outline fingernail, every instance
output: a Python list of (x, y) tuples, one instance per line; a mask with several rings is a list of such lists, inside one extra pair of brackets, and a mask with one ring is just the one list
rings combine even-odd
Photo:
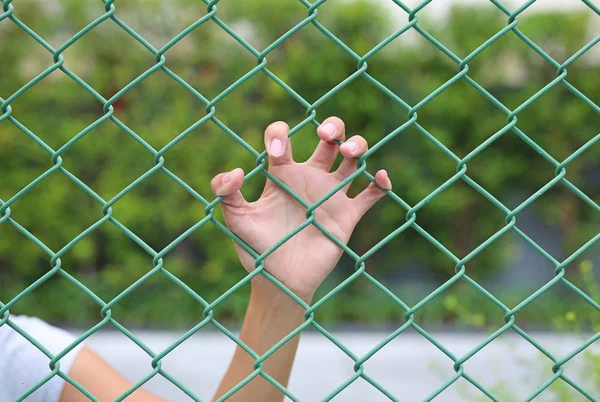
[(331, 123), (328, 123), (322, 126), (322, 130), (326, 132), (329, 137), (332, 138), (336, 133), (337, 129), (335, 125)]
[(231, 173), (227, 173), (223, 176), (222, 181), (223, 183), (227, 183), (231, 181), (232, 177), (231, 178)]
[(281, 140), (277, 138), (274, 138), (271, 142), (270, 146), (270, 150), (269, 150), (271, 155), (277, 157), (283, 155), (283, 144)]
[(385, 189), (387, 189), (391, 190), (392, 186), (391, 183), (391, 179), (390, 181), (389, 176), (386, 170), (382, 169), (377, 173), (381, 173), (383, 175), (383, 179), (384, 183), (379, 185)]
[(358, 149), (358, 145), (356, 142), (352, 141), (342, 144), (349, 150), (349, 151), (353, 153)]

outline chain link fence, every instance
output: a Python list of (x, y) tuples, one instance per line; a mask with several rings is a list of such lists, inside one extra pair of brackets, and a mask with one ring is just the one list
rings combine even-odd
[[(0, 326), (7, 325), (27, 339), (48, 357), (51, 373), (18, 399), (24, 400), (54, 376), (59, 376), (70, 383), (92, 400), (98, 400), (61, 370), (60, 359), (102, 327), (114, 327), (130, 339), (152, 358), (151, 371), (117, 400), (122, 400), (155, 376), (162, 376), (195, 400), (200, 399), (162, 368), (161, 360), (179, 345), (204, 327), (212, 326), (222, 332), (255, 359), (254, 372), (219, 399), (225, 400), (254, 378), (261, 376), (294, 401), (299, 399), (263, 370), (263, 362), (283, 345), (308, 327), (318, 331), (354, 361), (354, 374), (343, 383), (334, 387), (324, 400), (331, 400), (357, 379), (362, 378), (391, 400), (399, 400), (367, 373), (363, 365), (387, 344), (411, 327), (447, 356), (456, 373), (425, 399), (432, 400), (462, 377), (495, 402), (500, 399), (478, 382), (465, 368), (465, 362), (506, 331), (515, 331), (554, 363), (546, 381), (525, 399), (532, 400), (559, 379), (590, 400), (598, 400), (567, 374), (563, 366), (600, 337), (598, 333), (564, 356), (554, 356), (516, 323), (515, 314), (560, 282), (600, 312), (600, 305), (564, 276), (567, 266), (600, 240), (600, 232), (562, 261), (556, 259), (519, 228), (518, 214), (555, 186), (563, 186), (600, 214), (600, 205), (565, 177), (569, 165), (600, 139), (600, 133), (563, 160), (556, 160), (519, 128), (519, 114), (546, 92), (557, 86), (563, 86), (599, 115), (600, 106), (569, 82), (568, 67), (600, 41), (599, 35), (562, 63), (556, 61), (519, 29), (519, 16), (537, 0), (530, 0), (512, 11), (496, 0), (490, 0), (506, 17), (507, 25), (465, 57), (461, 59), (419, 24), (419, 12), (433, 0), (427, 0), (412, 8), (397, 0), (392, 1), (409, 15), (407, 23), (362, 56), (355, 52), (319, 22), (319, 7), (327, 0), (299, 0), (306, 9), (306, 18), (261, 51), (255, 48), (219, 18), (218, 0), (205, 1), (207, 13), (158, 49), (118, 17), (118, 4), (113, 0), (102, 0), (104, 13), (56, 49), (18, 18), (19, 0), (3, 0), (0, 23), (16, 25), (47, 50), (54, 63), (6, 99), (0, 98), (0, 122), (8, 121), (50, 155), (50, 168), (7, 200), (0, 200), (0, 224), (12, 226), (47, 254), (51, 269), (11, 300), (0, 301)], [(252, 147), (238, 134), (216, 117), (219, 102), (249, 79), (263, 73), (306, 109), (306, 118), (289, 131), (290, 137), (308, 125), (318, 126), (317, 111), (328, 99), (355, 80), (365, 80), (407, 111), (408, 121), (382, 137), (359, 160), (357, 171), (311, 206), (265, 169), (266, 152)], [(202, 125), (215, 125), (256, 158), (256, 166), (246, 177), (246, 181), (256, 175), (263, 175), (277, 184), (306, 209), (306, 220), (265, 253), (259, 255), (215, 217), (215, 209), (224, 198), (206, 199), (167, 167), (169, 150)], [(387, 191), (388, 197), (406, 211), (406, 222), (361, 256), (338, 240), (315, 220), (315, 210), (338, 191), (360, 175), (374, 183), (367, 165), (368, 158), (408, 128), (414, 128), (456, 163), (456, 173), (417, 204), (410, 205), (393, 191)], [(103, 319), (56, 356), (51, 353), (11, 320), (10, 308), (53, 276), (61, 276), (83, 291), (97, 304)], [(263, 275), (277, 285), (306, 310), (304, 323), (262, 355), (258, 355), (215, 318), (214, 311), (217, 306), (257, 275)], [(339, 246), (355, 261), (355, 272), (312, 305), (306, 304), (264, 269), (264, 259), (285, 242), (308, 225), (313, 225)], [(163, 351), (153, 351), (112, 316), (111, 309), (121, 300), (154, 275), (163, 275), (194, 298), (203, 309), (205, 318)], [(256, 259), (256, 269), (214, 301), (206, 300), (164, 267), (163, 257), (204, 225), (214, 225)], [(63, 156), (78, 141), (105, 121), (110, 121), (146, 149), (155, 165), (109, 200), (104, 199), (83, 181), (63, 166)], [(65, 270), (60, 259), (78, 243), (102, 225), (113, 225), (133, 241), (152, 258), (153, 268), (112, 300), (104, 300)], [(103, 115), (56, 150), (13, 116), (12, 104), (27, 91), (58, 69), (94, 97), (103, 108)], [(205, 105), (205, 115), (162, 148), (157, 150), (115, 116), (115, 103), (149, 76), (160, 70)], [(154, 175), (165, 175), (204, 206), (206, 215), (163, 249), (155, 250), (113, 216), (113, 206), (126, 195)], [(363, 356), (356, 355), (313, 318), (316, 310), (360, 276), (384, 292), (404, 313), (405, 322)], [(98, 204), (103, 216), (57, 251), (50, 248), (10, 216), (14, 203), (51, 175), (62, 175), (84, 191)], [(107, 99), (66, 66), (63, 52), (101, 23), (110, 20), (147, 49), (155, 58), (154, 65)], [(411, 227), (455, 264), (455, 275), (413, 306), (407, 304), (365, 270), (365, 261), (393, 239)], [(168, 50), (202, 24), (216, 24), (256, 59), (256, 66), (212, 99), (207, 98), (168, 67)], [(356, 61), (356, 71), (315, 101), (305, 99), (268, 68), (268, 55), (295, 33), (310, 24)], [(474, 189), (506, 216), (505, 225), (464, 257), (457, 256), (418, 224), (418, 212), (440, 193), (461, 180)], [(458, 281), (464, 281), (494, 303), (504, 314), (504, 324), (463, 356), (454, 355), (416, 322), (419, 311), (442, 292)], [(456, 82), (463, 80), (506, 115), (506, 125), (463, 157), (457, 156), (419, 123), (418, 111)], [(415, 31), (456, 64), (456, 74), (416, 104), (410, 105), (368, 73), (368, 60), (407, 31)], [(555, 177), (515, 208), (510, 209), (469, 176), (467, 163), (509, 131), (517, 135), (525, 145), (535, 150), (555, 171)], [(468, 275), (467, 263), (507, 232), (513, 232), (555, 267), (553, 278), (513, 308), (506, 305)], [(469, 75), (469, 62), (504, 35), (514, 35), (556, 69), (556, 77), (512, 111)], [(581, 1), (599, 17), (600, 9), (589, 0)]]

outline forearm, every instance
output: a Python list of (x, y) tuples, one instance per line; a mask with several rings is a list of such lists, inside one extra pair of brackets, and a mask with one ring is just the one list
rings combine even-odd
[[(87, 348), (83, 348), (76, 358), (69, 372), (69, 376), (81, 385), (101, 402), (113, 401), (119, 397), (129, 389), (133, 384), (120, 374), (103, 359), (95, 353)], [(66, 383), (59, 402), (87, 402), (90, 400), (70, 384)], [(152, 395), (148, 392), (142, 389), (138, 389), (125, 399), (126, 401), (137, 402), (167, 402), (163, 399)]]
[[(305, 310), (301, 306), (282, 291), (278, 289), (260, 290), (254, 285), (249, 304), (240, 335), (240, 340), (260, 356), (303, 323)], [(283, 386), (287, 386), (299, 339), (299, 334), (286, 343), (263, 362), (263, 371), (272, 377)], [(218, 399), (255, 371), (254, 367), (255, 359), (238, 346), (228, 369), (216, 393), (214, 400)], [(284, 395), (259, 374), (229, 398), (230, 401), (260, 401), (269, 402), (282, 401)], [(270, 283), (268, 286), (275, 287)]]

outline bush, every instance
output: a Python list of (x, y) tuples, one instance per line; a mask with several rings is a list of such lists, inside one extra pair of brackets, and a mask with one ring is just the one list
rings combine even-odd
[[(159, 149), (205, 115), (205, 104), (159, 70), (115, 102), (115, 116), (147, 142), (143, 144), (108, 120), (80, 139), (63, 154), (64, 166), (107, 201), (154, 165), (148, 146)], [(102, 115), (102, 104), (62, 72), (56, 71), (12, 102), (13, 116), (55, 151)], [(55, 252), (103, 216), (101, 205), (62, 175), (55, 172), (12, 206), (12, 217)], [(160, 250), (204, 216), (204, 206), (160, 172), (115, 203), (113, 216), (155, 250)], [(64, 52), (65, 65), (107, 99), (156, 63), (153, 55), (109, 19), (93, 29)], [(64, 268), (107, 302), (152, 268), (152, 257), (109, 222), (85, 238), (62, 258)], [(256, 58), (210, 20), (166, 52), (167, 66), (210, 100), (255, 66)], [(309, 23), (267, 56), (269, 69), (311, 104), (355, 71), (357, 62)], [(467, 83), (460, 80), (419, 111), (418, 122), (460, 159), (506, 125), (507, 116)], [(418, 213), (418, 224), (461, 259), (504, 225), (505, 214), (461, 181), (444, 191)], [(469, 162), (469, 176), (511, 209), (554, 178), (554, 167), (511, 131)], [(510, 32), (469, 63), (469, 75), (512, 110), (554, 79), (557, 70)], [(369, 60), (368, 73), (413, 106), (457, 73), (457, 64), (425, 40), (404, 34)], [(560, 162), (597, 134), (599, 114), (559, 84), (518, 115), (518, 127)], [(395, 192), (413, 206), (456, 173), (456, 162), (414, 128), (409, 128), (368, 159), (370, 172), (384, 166), (390, 172)], [(245, 275), (228, 238), (212, 225), (205, 226), (165, 256), (165, 267), (210, 302)], [(306, 109), (261, 72), (216, 104), (216, 117), (258, 151), (262, 150), (262, 130), (273, 120), (287, 120), (292, 126), (305, 118)], [(249, 172), (256, 159), (212, 122), (207, 122), (165, 154), (166, 166), (210, 202), (210, 178), (219, 172), (239, 166)], [(408, 120), (408, 111), (364, 79), (357, 79), (317, 109), (319, 121), (331, 114), (343, 117), (350, 133), (362, 133), (372, 145)], [(157, 275), (119, 303), (112, 315), (133, 325), (182, 325), (203, 315), (196, 302), (166, 278)], [(455, 264), (411, 228), (367, 261), (368, 271), (401, 293), (407, 267), (417, 264), (431, 283), (441, 283), (453, 274)], [(219, 2), (218, 15), (260, 51), (304, 18), (307, 10), (299, 3)], [(355, 1), (338, 6), (327, 4), (319, 8), (319, 21), (361, 56), (396, 29), (390, 15), (367, 2)], [(0, 123), (0, 198), (6, 201), (51, 166), (51, 155), (7, 120)], [(9, 20), (0, 22), (0, 97), (7, 98), (52, 63), (52, 55)], [(560, 185), (534, 203), (537, 216), (564, 234), (557, 254), (569, 254), (597, 233), (598, 213)], [(7, 223), (0, 225), (0, 299), (5, 303), (49, 269), (49, 256)], [(56, 48), (104, 11), (103, 6), (71, 0), (52, 7), (36, 0), (15, 1), (15, 14)], [(138, 0), (117, 5), (117, 15), (158, 48), (206, 12), (189, 0), (167, 9), (159, 1)], [(62, 277), (54, 277), (17, 304), (15, 311), (82, 325), (97, 321), (99, 310), (92, 300)], [(466, 56), (506, 24), (506, 18), (496, 10), (456, 7), (441, 24), (423, 18), (422, 26), (460, 57)], [(518, 26), (560, 62), (585, 45), (593, 23), (587, 14), (524, 13)], [(369, 290), (367, 281), (358, 281), (336, 297), (336, 306), (318, 312), (326, 322), (349, 320), (363, 323), (392, 321), (404, 315), (388, 299)], [(367, 215), (349, 244), (360, 255), (405, 222), (406, 211), (388, 199)], [(595, 145), (569, 165), (567, 178), (596, 200), (600, 194), (597, 179), (600, 148)], [(600, 92), (596, 62), (584, 57), (568, 66), (568, 80), (589, 98)], [(469, 266), (470, 275), (481, 280), (501, 268), (511, 248), (507, 245), (479, 257)], [(220, 320), (239, 319), (245, 309), (245, 291), (228, 299), (217, 311)], [(294, 156), (306, 159), (317, 141), (312, 126), (293, 136)], [(431, 322), (455, 323), (461, 316), (442, 306), (426, 317)], [(327, 286), (333, 286), (353, 271), (352, 263), (344, 258)], [(249, 199), (259, 196), (264, 180), (256, 176), (242, 188)], [(352, 192), (366, 184), (360, 179)]]

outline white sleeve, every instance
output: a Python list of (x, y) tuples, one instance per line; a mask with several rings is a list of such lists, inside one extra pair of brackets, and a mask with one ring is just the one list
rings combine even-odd
[[(0, 402), (13, 402), (51, 373), (49, 366), (50, 359), (26, 339), (5, 323), (0, 329)], [(29, 334), (54, 355), (59, 353), (75, 340), (73, 336), (62, 330), (49, 325), (37, 318), (10, 315), (10, 320)], [(65, 381), (56, 375), (27, 398), (26, 402), (58, 402), (64, 385)], [(77, 354), (83, 348), (81, 343), (60, 360), (60, 370), (67, 373)]]

